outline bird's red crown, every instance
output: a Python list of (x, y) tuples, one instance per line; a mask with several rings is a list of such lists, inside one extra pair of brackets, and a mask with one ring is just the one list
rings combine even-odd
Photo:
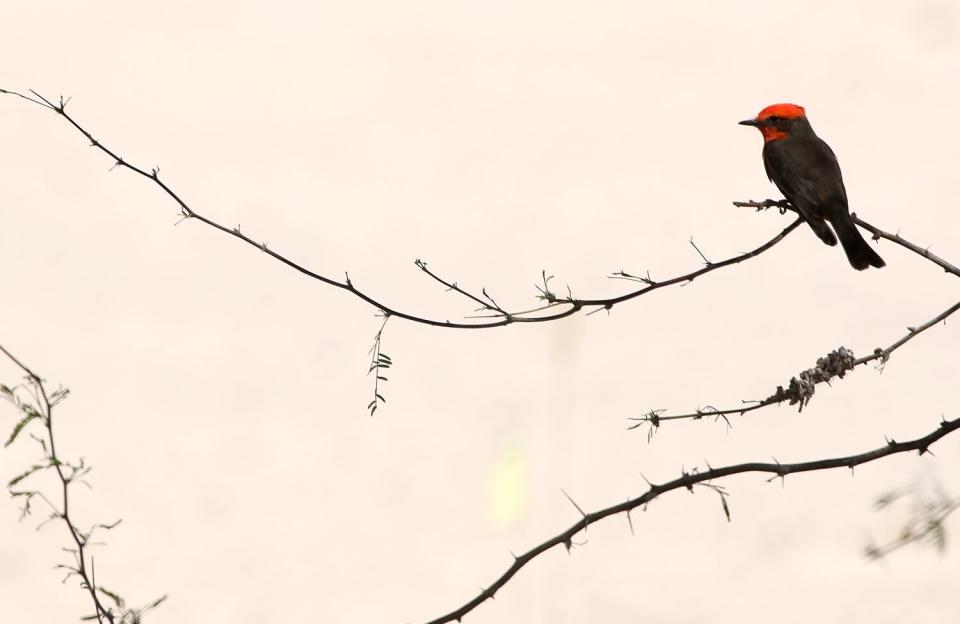
[(786, 103), (781, 103), (768, 106), (759, 112), (756, 119), (760, 121), (773, 117), (779, 117), (788, 119), (801, 118), (805, 118), (805, 110), (802, 106)]

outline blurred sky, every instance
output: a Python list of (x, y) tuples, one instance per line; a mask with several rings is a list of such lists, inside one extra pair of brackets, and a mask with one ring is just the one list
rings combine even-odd
[[(452, 331), (391, 320), (382, 347), (394, 359), (384, 407), (368, 417), (367, 351), (379, 324), (372, 309), (196, 222), (179, 223), (176, 206), (149, 182), (111, 165), (58, 117), (12, 97), (0, 98), (0, 342), (72, 396), (59, 410), (60, 453), (93, 463), (92, 491), (78, 488), (75, 511), (84, 523), (125, 519), (96, 555), (97, 580), (136, 603), (170, 593), (154, 622), (420, 622), (457, 607), (502, 573), (511, 558), (578, 520), (562, 489), (589, 511), (619, 502), (685, 469), (775, 457), (785, 463), (853, 453), (931, 432), (941, 415), (956, 417), (956, 322), (931, 330), (894, 355), (882, 374), (866, 366), (818, 393), (802, 415), (784, 405), (733, 420), (734, 430), (706, 421), (664, 427), (651, 443), (626, 420), (656, 407), (679, 411), (764, 397), (840, 344), (862, 356), (957, 301), (956, 279), (889, 242), (878, 246), (889, 267), (858, 273), (804, 228), (759, 259), (588, 317), (489, 331)], [(0, 87), (72, 97), (69, 111), (111, 150), (160, 175), (200, 213), (242, 230), (317, 271), (353, 282), (397, 308), (453, 320), (474, 307), (430, 282), (413, 266), (414, 259), (517, 310), (532, 307), (541, 269), (582, 297), (616, 294), (630, 286), (604, 277), (619, 269), (664, 278), (698, 267), (690, 238), (714, 261), (756, 246), (786, 226), (790, 217), (733, 208), (730, 201), (779, 196), (762, 171), (760, 134), (735, 124), (777, 100), (800, 103), (841, 160), (852, 211), (960, 263), (960, 218), (955, 207), (960, 131), (953, 117), (960, 91), (960, 6), (952, 1), (794, 2), (247, 2), (170, 0), (162, 3), (7, 2), (0, 9)], [(901, 456), (849, 471), (790, 477), (783, 486), (753, 474), (729, 480), (731, 524), (710, 491), (672, 493), (634, 516), (635, 537), (622, 517), (591, 526), (584, 547), (552, 551), (528, 566), (467, 622), (943, 622), (955, 616), (960, 553), (909, 549), (877, 564), (861, 556), (868, 537), (892, 538), (910, 509), (875, 515), (872, 499), (893, 487), (938, 480), (960, 495), (960, 437), (935, 446), (936, 457)], [(68, 622), (91, 611), (83, 594), (52, 570), (67, 540), (60, 525), (34, 531), (41, 516), (18, 524), (16, 504), (0, 506), (0, 598), (6, 622)], [(32, 443), (0, 452), (0, 474), (12, 477), (36, 459)], [(0, 380), (17, 381), (16, 369), (0, 361)]]

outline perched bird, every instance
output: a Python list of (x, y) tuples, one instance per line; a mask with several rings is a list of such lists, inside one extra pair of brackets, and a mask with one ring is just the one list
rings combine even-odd
[(850, 216), (847, 198), (838, 161), (830, 147), (816, 135), (807, 118), (803, 107), (786, 103), (771, 105), (763, 109), (755, 118), (738, 123), (759, 128), (764, 140), (762, 155), (768, 178), (773, 181), (790, 203), (797, 209), (820, 239), (827, 245), (835, 246), (838, 237), (850, 263), (856, 270), (863, 270), (870, 266), (879, 268), (885, 266), (885, 262), (863, 238)]

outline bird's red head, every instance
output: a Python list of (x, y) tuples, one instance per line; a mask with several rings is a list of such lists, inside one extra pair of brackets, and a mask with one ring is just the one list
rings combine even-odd
[(742, 125), (750, 125), (758, 128), (763, 136), (765, 143), (786, 138), (789, 134), (790, 129), (797, 121), (806, 120), (805, 110), (802, 106), (786, 103), (780, 103), (768, 106), (761, 110), (755, 119), (738, 122)]

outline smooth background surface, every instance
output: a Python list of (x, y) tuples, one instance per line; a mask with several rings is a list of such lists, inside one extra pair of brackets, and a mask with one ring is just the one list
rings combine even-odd
[[(59, 410), (60, 452), (92, 462), (94, 491), (77, 490), (77, 514), (88, 521), (126, 520), (96, 554), (98, 580), (137, 603), (170, 593), (155, 622), (420, 622), (457, 607), (494, 579), (511, 557), (578, 520), (561, 487), (590, 511), (623, 500), (687, 468), (753, 460), (799, 461), (858, 452), (932, 431), (941, 415), (957, 417), (957, 323), (934, 329), (897, 353), (882, 374), (866, 367), (818, 393), (804, 414), (783, 406), (734, 420), (734, 431), (706, 421), (665, 427), (649, 445), (643, 432), (625, 432), (626, 419), (656, 407), (683, 410), (762, 397), (840, 344), (862, 355), (891, 342), (957, 300), (956, 280), (902, 249), (880, 244), (888, 269), (858, 273), (804, 229), (760, 259), (589, 317), (482, 332), (450, 331), (390, 321), (383, 348), (394, 360), (383, 409), (370, 419), (366, 352), (379, 322), (362, 302), (299, 275), (200, 222), (179, 224), (175, 205), (147, 181), (117, 169), (55, 115), (10, 97), (0, 98), (0, 342), (74, 396)], [(689, 238), (714, 260), (754, 247), (784, 227), (790, 218), (733, 208), (731, 200), (777, 196), (763, 174), (758, 132), (735, 124), (773, 101), (799, 102), (840, 157), (853, 209), (872, 222), (960, 262), (955, 105), (960, 94), (960, 10), (954, 2), (791, 3), (323, 2), (6, 3), (1, 10), (0, 86), (74, 97), (69, 109), (95, 136), (141, 167), (160, 166), (161, 176), (201, 213), (245, 231), (315, 270), (352, 280), (396, 307), (447, 319), (471, 313), (471, 304), (429, 282), (412, 264), (415, 259), (515, 309), (530, 308), (542, 268), (581, 297), (614, 294), (630, 286), (604, 277), (620, 269), (660, 278), (693, 270), (700, 263)], [(937, 458), (898, 457), (857, 470), (789, 478), (784, 487), (755, 475), (728, 480), (734, 522), (727, 524), (715, 494), (675, 492), (634, 516), (635, 537), (622, 517), (589, 527), (587, 546), (551, 552), (530, 565), (468, 622), (901, 622), (943, 622), (955, 616), (960, 553), (910, 549), (878, 564), (861, 557), (867, 537), (892, 538), (909, 509), (878, 516), (870, 508), (877, 494), (922, 479), (938, 479), (960, 494), (960, 438), (936, 446)], [(84, 595), (53, 571), (66, 537), (57, 525), (37, 533), (10, 500), (0, 506), (0, 598), (6, 622), (65, 622), (90, 612)], [(0, 453), (0, 474), (12, 476), (34, 461), (33, 444)], [(2, 380), (16, 381), (14, 368), (0, 363)]]

